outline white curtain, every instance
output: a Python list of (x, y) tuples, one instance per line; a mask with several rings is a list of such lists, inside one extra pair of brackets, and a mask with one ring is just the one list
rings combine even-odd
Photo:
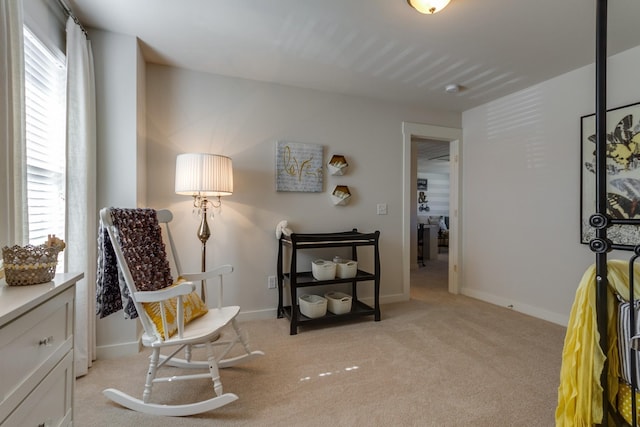
[(1, 0), (0, 5), (0, 73), (3, 77), (0, 80), (0, 194), (0, 246), (26, 243), (25, 239), (28, 234), (28, 217), (24, 200), (27, 200), (26, 171), (26, 156), (24, 114), (24, 77), (23, 44), (23, 23), (22, 2), (18, 0)]
[(95, 326), (96, 321), (95, 304), (97, 233), (96, 187), (96, 140), (94, 68), (91, 46), (80, 26), (70, 17), (67, 22), (66, 30), (67, 36), (67, 194), (66, 198), (67, 226), (67, 272), (84, 272), (84, 278), (76, 285), (75, 344), (75, 370), (76, 376), (86, 375), (95, 357)]

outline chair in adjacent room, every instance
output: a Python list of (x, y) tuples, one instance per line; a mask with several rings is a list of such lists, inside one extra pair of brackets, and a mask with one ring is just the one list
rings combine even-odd
[[(102, 287), (100, 280), (106, 283), (115, 281), (115, 287), (121, 289), (122, 305), (132, 318), (137, 315), (144, 329), (142, 344), (152, 350), (141, 400), (115, 389), (106, 389), (103, 393), (109, 399), (127, 408), (144, 413), (168, 416), (186, 416), (213, 410), (238, 399), (238, 395), (223, 392), (219, 369), (245, 362), (264, 354), (260, 351), (252, 351), (236, 320), (240, 307), (222, 305), (222, 278), (233, 271), (233, 266), (226, 265), (204, 273), (180, 274), (180, 266), (168, 226), (173, 216), (169, 210), (103, 208), (100, 213), (102, 242), (101, 250), (112, 255), (100, 258), (108, 260), (115, 256), (117, 267), (101, 265), (99, 269), (99, 294)], [(206, 378), (213, 382), (212, 397), (195, 403), (179, 404), (168, 404), (153, 403), (151, 399), (153, 384), (161, 382), (170, 383), (183, 380), (197, 380)], [(209, 309), (195, 291), (194, 281), (202, 281), (204, 289), (214, 281), (218, 287), (217, 307)], [(184, 375), (158, 376), (158, 370), (166, 365), (181, 368), (200, 369), (206, 372)], [(166, 252), (161, 225), (163, 224), (179, 277), (175, 283), (172, 278), (170, 263)], [(205, 347), (207, 360), (192, 360), (192, 347)], [(241, 354), (233, 357), (227, 357), (235, 346), (241, 347)], [(119, 282), (117, 272), (119, 268), (125, 284)], [(184, 349), (184, 358), (175, 357)], [(165, 348), (168, 354), (160, 354)]]
[(424, 232), (425, 234), (424, 224), (420, 223), (419, 225), (418, 223), (417, 240), (417, 258), (418, 263), (422, 266), (425, 266), (424, 257)]
[(447, 252), (449, 245), (449, 217), (441, 217), (439, 223), (440, 227), (438, 233), (438, 249), (444, 248), (443, 252)]

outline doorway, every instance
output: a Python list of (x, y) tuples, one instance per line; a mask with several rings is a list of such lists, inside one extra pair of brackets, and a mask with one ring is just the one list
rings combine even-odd
[(414, 137), (412, 143), (412, 177), (417, 183), (417, 251), (416, 264), (411, 265), (410, 274), (410, 298), (421, 300), (428, 298), (432, 290), (448, 291), (448, 245), (450, 174), (450, 142), (433, 140)]
[(415, 123), (403, 122), (403, 297), (408, 300), (410, 296), (410, 285), (411, 269), (417, 258), (417, 179), (416, 159), (412, 152), (412, 140), (418, 138), (445, 142), (449, 142), (450, 158), (450, 184), (449, 207), (449, 248), (448, 291), (455, 294), (459, 293), (459, 285), (461, 265), (460, 248), (460, 214), (459, 210), (461, 174), (459, 150), (462, 139), (462, 129), (450, 128)]

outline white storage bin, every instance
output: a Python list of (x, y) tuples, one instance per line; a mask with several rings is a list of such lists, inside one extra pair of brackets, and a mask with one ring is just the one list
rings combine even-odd
[(327, 301), (327, 308), (331, 313), (336, 314), (343, 314), (347, 313), (351, 311), (352, 301), (352, 296), (341, 292), (329, 292), (324, 295)]
[(341, 259), (337, 257), (333, 259), (336, 264), (336, 276), (339, 278), (352, 278), (356, 276), (357, 272), (357, 262), (352, 260)]
[(327, 299), (323, 297), (318, 295), (311, 295), (303, 295), (299, 297), (299, 304), (300, 312), (304, 315), (310, 318), (317, 318), (321, 317), (325, 315), (327, 310)]
[(312, 262), (312, 273), (313, 277), (317, 280), (331, 280), (335, 278), (336, 272), (336, 265), (334, 262), (326, 260), (319, 259)]

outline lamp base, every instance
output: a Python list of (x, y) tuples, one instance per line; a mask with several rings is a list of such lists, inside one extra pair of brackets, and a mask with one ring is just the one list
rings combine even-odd
[[(198, 231), (198, 239), (202, 242), (201, 259), (201, 271), (204, 272), (206, 271), (206, 244), (211, 234), (209, 226), (207, 220), (207, 204), (208, 202), (206, 198), (202, 198), (200, 201), (200, 209), (202, 213), (202, 217), (200, 225)], [(202, 279), (201, 286), (201, 298), (206, 304), (206, 281)]]

